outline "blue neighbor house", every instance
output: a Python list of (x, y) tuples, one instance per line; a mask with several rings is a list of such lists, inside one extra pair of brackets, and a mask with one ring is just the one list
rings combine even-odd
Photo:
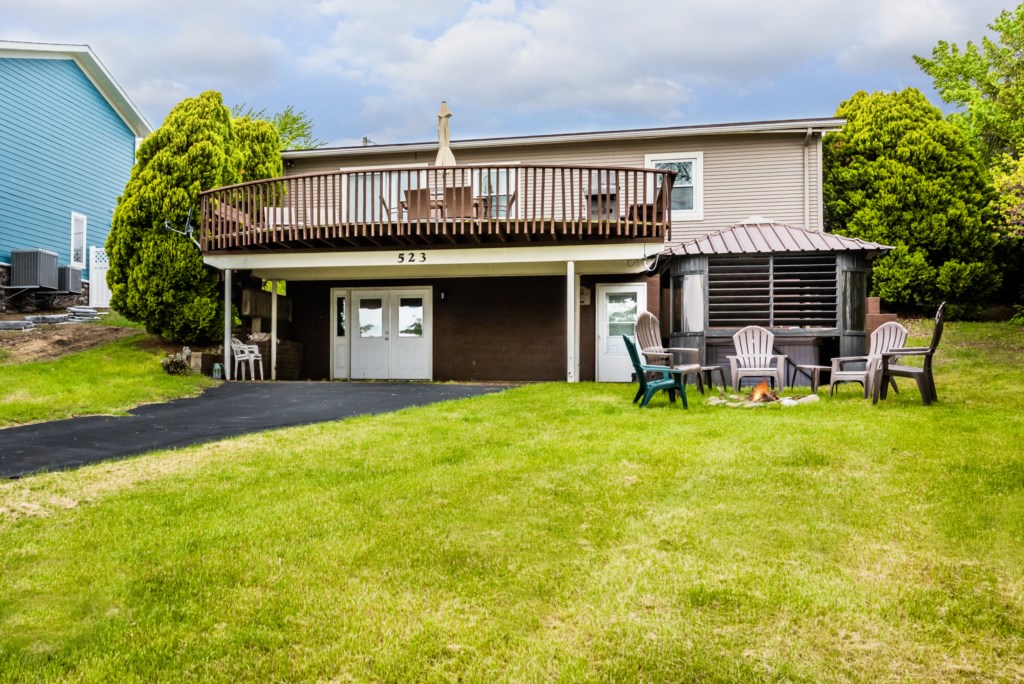
[(83, 303), (87, 291), (90, 305), (106, 306), (105, 255), (102, 250), (108, 234), (115, 205), (128, 180), (138, 141), (152, 132), (149, 123), (88, 46), (0, 41), (0, 287), (0, 310), (26, 302), (31, 306), (63, 292), (71, 292), (72, 301)]

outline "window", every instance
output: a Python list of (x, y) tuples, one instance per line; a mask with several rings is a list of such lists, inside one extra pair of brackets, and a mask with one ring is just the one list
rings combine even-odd
[(512, 197), (516, 195), (518, 184), (518, 174), (515, 168), (483, 168), (473, 173), (474, 195), (485, 199), (486, 214), (488, 218), (510, 218), (514, 216), (515, 210), (514, 205), (510, 206)]
[(87, 232), (87, 216), (78, 213), (72, 212), (71, 217), (71, 236), (70, 265), (85, 268), (85, 263)]
[(674, 171), (676, 175), (671, 195), (672, 222), (703, 220), (703, 152), (679, 152), (677, 153), (667, 153), (649, 154), (645, 156), (645, 167)]
[(788, 254), (708, 257), (708, 321), (711, 328), (739, 328), (749, 325), (801, 328), (835, 328), (838, 322), (836, 256), (830, 253)]
[(374, 167), (372, 171), (356, 167), (342, 167), (341, 171), (348, 174), (348, 182), (342, 188), (342, 214), (345, 221), (360, 222), (374, 222), (403, 220), (404, 216), (401, 209), (402, 203), (406, 198), (406, 191), (427, 187), (427, 171), (415, 171), (405, 170), (411, 167), (427, 166), (425, 164), (395, 166), (403, 170), (387, 171), (391, 166)]

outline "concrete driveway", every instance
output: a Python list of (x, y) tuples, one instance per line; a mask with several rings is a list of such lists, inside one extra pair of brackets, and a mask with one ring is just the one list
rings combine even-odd
[(0, 477), (15, 478), (40, 471), (72, 468), (91, 463), (139, 454), (150, 451), (174, 448), (277, 428), (336, 420), (358, 415), (390, 412), (409, 407), (493, 393), (504, 390), (508, 385), (399, 383), (293, 382), (256, 383), (235, 381), (212, 388), (197, 397), (139, 407), (126, 416), (94, 416), (9, 428), (0, 430)]

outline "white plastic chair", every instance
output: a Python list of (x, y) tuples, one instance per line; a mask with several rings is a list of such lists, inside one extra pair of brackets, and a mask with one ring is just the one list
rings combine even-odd
[(772, 353), (774, 336), (772, 332), (760, 326), (748, 326), (738, 331), (733, 337), (736, 355), (728, 356), (731, 366), (732, 383), (735, 391), (739, 392), (741, 379), (745, 377), (762, 377), (771, 379), (775, 388), (779, 390), (784, 388), (785, 367), (787, 356)]
[[(871, 383), (879, 368), (882, 354), (904, 346), (908, 333), (905, 327), (896, 322), (886, 322), (871, 333), (869, 352), (868, 356), (836, 357), (832, 359), (829, 390), (832, 397), (835, 385), (844, 382), (857, 382), (863, 386), (865, 399), (871, 395), (873, 389)], [(848, 364), (864, 364), (864, 368), (844, 369)], [(894, 380), (890, 377), (887, 381), (891, 383), (894, 390), (898, 391)]]
[(244, 379), (244, 363), (247, 361), (249, 365), (249, 370), (250, 380), (255, 380), (255, 366), (257, 362), (260, 370), (260, 379), (264, 380), (264, 373), (262, 363), (262, 357), (258, 345), (247, 345), (233, 337), (231, 340), (232, 358), (233, 356), (235, 370), (234, 377), (239, 380)]

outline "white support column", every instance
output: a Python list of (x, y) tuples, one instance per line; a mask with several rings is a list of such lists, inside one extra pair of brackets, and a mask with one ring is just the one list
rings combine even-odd
[(580, 304), (580, 276), (577, 272), (574, 279), (574, 290), (573, 297), (575, 312), (574, 349), (575, 366), (574, 370), (577, 383), (580, 377)]
[(277, 380), (277, 354), (278, 322), (278, 280), (272, 281), (271, 332), (271, 380)]
[(231, 303), (232, 273), (231, 269), (224, 269), (224, 348), (223, 352), (224, 364), (224, 377), (227, 381), (232, 379), (231, 351), (231, 338), (232, 318)]
[(578, 295), (578, 280), (575, 273), (575, 261), (566, 261), (566, 335), (567, 345), (566, 349), (567, 357), (567, 382), (578, 382), (576, 342)]

